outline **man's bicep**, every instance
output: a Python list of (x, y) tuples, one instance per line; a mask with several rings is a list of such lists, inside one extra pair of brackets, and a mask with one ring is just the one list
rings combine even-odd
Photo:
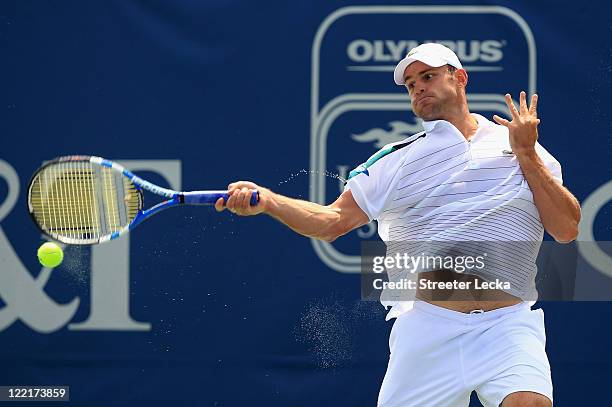
[(368, 216), (356, 202), (350, 189), (346, 189), (338, 198), (338, 199), (329, 206), (334, 209), (339, 210), (340, 218), (339, 223), (344, 235), (352, 230), (371, 222)]

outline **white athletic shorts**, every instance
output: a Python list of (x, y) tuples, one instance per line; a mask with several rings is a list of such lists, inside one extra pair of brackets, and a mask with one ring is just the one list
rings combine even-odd
[(545, 349), (544, 315), (542, 309), (532, 310), (527, 302), (486, 312), (467, 314), (450, 310), (417, 300), (414, 305), (414, 309), (399, 316), (393, 325), (389, 340), (390, 354), (387, 371), (380, 389), (378, 407), (468, 407), (471, 392), (475, 390), (484, 407), (498, 407), (507, 395), (520, 391), (529, 391), (542, 394), (552, 400), (552, 384), (550, 368)]

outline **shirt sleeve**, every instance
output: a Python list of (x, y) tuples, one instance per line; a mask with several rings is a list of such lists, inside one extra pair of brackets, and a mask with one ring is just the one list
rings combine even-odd
[(365, 162), (350, 172), (348, 180), (345, 186), (345, 191), (350, 190), (357, 204), (367, 215), (370, 221), (378, 218), (395, 190), (395, 186), (397, 182), (399, 170), (403, 162), (403, 153), (401, 151), (395, 151), (392, 147), (386, 146), (372, 156)]
[(559, 184), (563, 185), (562, 171), (560, 163), (541, 145), (537, 141), (535, 146), (537, 154), (544, 163), (546, 167), (552, 174), (554, 178)]

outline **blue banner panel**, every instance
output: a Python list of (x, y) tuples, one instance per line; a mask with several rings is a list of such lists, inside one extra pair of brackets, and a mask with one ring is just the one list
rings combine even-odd
[[(433, 2), (343, 2), (159, 1), (112, 0), (108, 1), (5, 1), (0, 4), (0, 135), (0, 386), (69, 387), (69, 404), (87, 406), (178, 405), (375, 406), (389, 358), (389, 334), (393, 325), (381, 303), (361, 300), (361, 243), (379, 240), (375, 221), (331, 242), (302, 237), (269, 216), (240, 217), (208, 207), (179, 207), (159, 213), (116, 241), (94, 246), (64, 246), (64, 262), (54, 270), (40, 266), (36, 250), (46, 239), (31, 221), (27, 205), (29, 178), (46, 161), (62, 155), (89, 154), (116, 161), (148, 181), (178, 191), (227, 189), (229, 182), (248, 180), (287, 196), (329, 205), (341, 194), (349, 172), (385, 145), (423, 130), (404, 88), (393, 83), (393, 68), (415, 45), (437, 41), (456, 51), (468, 73), (467, 98), (471, 110), (491, 120), (493, 115), (508, 116), (504, 94), (539, 93), (539, 142), (561, 163), (564, 184), (582, 204), (581, 230), (574, 249), (581, 278), (576, 279), (576, 290), (593, 299), (608, 299), (612, 288), (612, 253), (594, 241), (611, 241), (612, 152), (612, 75), (610, 5), (604, 1), (571, 3), (515, 1)], [(544, 309), (555, 402), (557, 406), (604, 405), (607, 400), (612, 358), (607, 346), (612, 339), (612, 306), (608, 301), (541, 302), (534, 307)], [(158, 201), (145, 193), (145, 209)]]

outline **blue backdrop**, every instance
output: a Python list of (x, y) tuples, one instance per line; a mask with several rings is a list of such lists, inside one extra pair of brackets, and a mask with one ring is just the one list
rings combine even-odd
[[(231, 180), (250, 179), (285, 195), (330, 203), (339, 194), (339, 182), (325, 172), (342, 175), (374, 153), (378, 143), (399, 138), (398, 125), (408, 131), (418, 129), (403, 89), (394, 85), (390, 68), (413, 44), (438, 40), (455, 48), (471, 76), (468, 90), (471, 109), (488, 117), (504, 111), (501, 95), (525, 90), (539, 92), (540, 142), (562, 163), (565, 185), (586, 205), (580, 232), (583, 239), (612, 240), (610, 224), (612, 122), (609, 111), (612, 88), (611, 6), (604, 2), (507, 2), (501, 1), (443, 2), (302, 1), (284, 2), (218, 1), (5, 1), (0, 4), (0, 137), (0, 385), (69, 385), (73, 405), (269, 405), (374, 405), (386, 366), (390, 328), (380, 304), (360, 301), (360, 280), (356, 268), (361, 240), (377, 239), (368, 226), (330, 245), (300, 237), (268, 217), (238, 218), (206, 208), (175, 208), (146, 222), (127, 238), (96, 248), (66, 248), (65, 264), (52, 271), (41, 269), (34, 254), (42, 239), (26, 213), (26, 188), (31, 174), (46, 159), (69, 154), (95, 154), (124, 163), (146, 178), (181, 189), (223, 189)], [(612, 305), (606, 302), (543, 303), (557, 406), (602, 405), (609, 400)], [(603, 285), (612, 283), (611, 258), (593, 265)], [(380, 129), (368, 142), (356, 136)]]

